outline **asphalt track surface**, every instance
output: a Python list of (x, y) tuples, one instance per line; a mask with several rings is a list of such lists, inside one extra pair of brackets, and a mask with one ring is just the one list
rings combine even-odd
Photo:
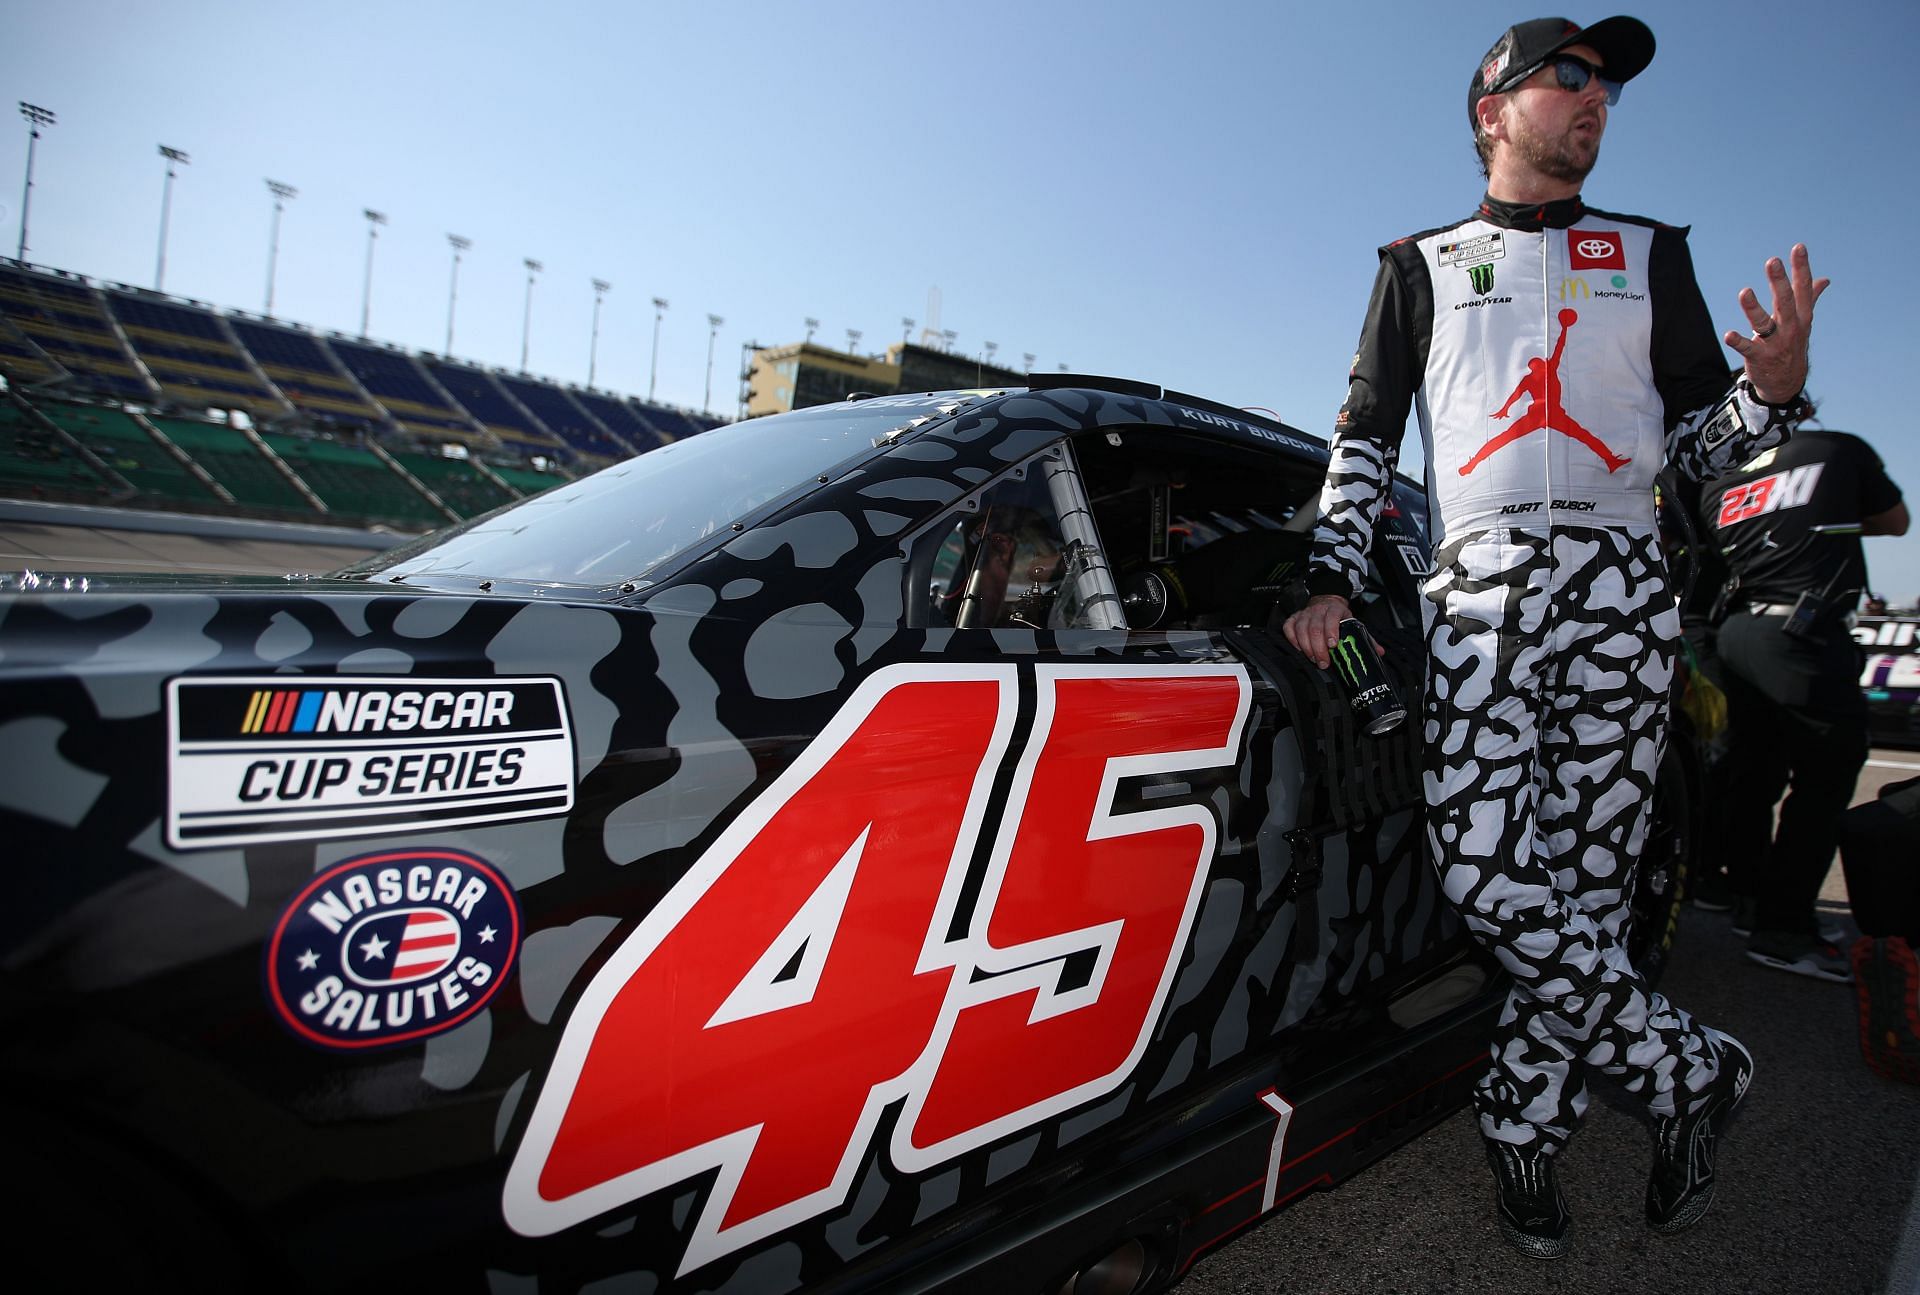
[[(1597, 1083), (1587, 1123), (1560, 1160), (1560, 1177), (1575, 1219), (1571, 1254), (1550, 1264), (1522, 1257), (1500, 1238), (1494, 1221), (1491, 1178), (1471, 1114), (1463, 1110), (1349, 1181), (1302, 1198), (1196, 1263), (1176, 1295), (1300, 1292), (1315, 1295), (1411, 1295), (1416, 1292), (1578, 1292), (1582, 1295), (1714, 1295), (1801, 1292), (1820, 1295), (1912, 1295), (1920, 1285), (1920, 1087), (1877, 1077), (1861, 1060), (1853, 987), (1815, 981), (1749, 963), (1727, 917), (1687, 908), (1661, 988), (1677, 1005), (1746, 1042), (1757, 1060), (1753, 1087), (1718, 1152), (1718, 1191), (1706, 1218), (1685, 1234), (1660, 1238), (1644, 1225), (1643, 1200), (1651, 1153), (1650, 1127), (1617, 1092)], [(1874, 798), (1883, 782), (1920, 775), (1920, 752), (1875, 749), (1856, 791), (1856, 802)], [(1822, 910), (1854, 930), (1837, 862), (1822, 892)]]
[[(1339, 1187), (1307, 1195), (1201, 1259), (1177, 1288), (1178, 1295), (1298, 1292), (1308, 1295), (1405, 1295), (1446, 1292), (1578, 1292), (1583, 1295), (1713, 1295), (1804, 1291), (1826, 1295), (1920, 1295), (1920, 1088), (1877, 1077), (1861, 1061), (1852, 987), (1808, 980), (1748, 963), (1726, 915), (1687, 909), (1661, 988), (1681, 1007), (1743, 1039), (1757, 1058), (1755, 1083), (1718, 1155), (1720, 1181), (1711, 1211), (1693, 1230), (1669, 1239), (1650, 1233), (1641, 1214), (1652, 1143), (1644, 1120), (1601, 1084), (1584, 1128), (1559, 1164), (1575, 1222), (1572, 1253), (1554, 1264), (1525, 1259), (1501, 1241), (1493, 1220), (1491, 1180), (1470, 1115), (1463, 1110)], [(263, 535), (242, 539), (46, 524), (37, 519), (0, 522), (0, 570), (65, 571), (324, 572), (369, 552), (369, 547)], [(1920, 752), (1875, 750), (1855, 799), (1872, 800), (1882, 782), (1920, 775)], [(1838, 865), (1823, 890), (1823, 907), (1852, 929)]]

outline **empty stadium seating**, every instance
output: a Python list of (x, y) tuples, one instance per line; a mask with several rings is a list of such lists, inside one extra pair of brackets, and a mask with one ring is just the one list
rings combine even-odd
[(314, 520), (317, 512), (309, 501), (243, 432), (231, 427), (153, 415), (149, 420), (177, 446), (190, 455), (232, 494), (237, 505), (247, 511)]
[(644, 452), (667, 443), (672, 437), (661, 433), (649, 422), (642, 418), (636, 404), (599, 393), (579, 392), (575, 398), (600, 422), (637, 452)]
[(326, 426), (371, 427), (380, 424), (380, 411), (365, 400), (317, 338), (291, 329), (233, 316), (228, 321), (235, 334), (265, 372), (298, 410)]
[(133, 485), (140, 494), (135, 502), (160, 505), (183, 505), (196, 508), (214, 506), (224, 502), (129, 414), (113, 407), (46, 403), (36, 408)]
[(269, 419), (291, 412), (287, 404), (258, 376), (239, 347), (228, 336), (219, 317), (204, 309), (129, 290), (109, 290), (106, 299), (126, 338), (160, 388), (163, 399), (183, 407), (244, 408), (256, 418)]
[[(48, 361), (61, 370), (53, 377), (71, 389), (136, 401), (150, 400), (154, 392), (116, 334), (98, 292), (83, 281), (8, 265), (0, 267), (0, 315), (40, 353), (38, 364), (17, 370), (11, 365), (20, 356), (0, 350), (0, 372), (5, 372), (10, 382), (29, 383), (49, 381), (44, 372)], [(24, 349), (16, 338), (15, 352)]]
[(478, 436), (471, 418), (447, 402), (412, 357), (403, 352), (333, 338), (328, 346), (373, 398), (379, 402), (403, 428), (425, 435), (452, 435), (462, 440), (474, 440)]
[(463, 518), (474, 516), (517, 498), (519, 494), (490, 477), (471, 461), (417, 452), (395, 452), (394, 458)]
[(450, 521), (368, 448), (335, 442), (263, 432), (263, 441), (308, 484), (334, 514), (344, 518), (364, 519), (417, 529), (437, 527)]
[[(713, 425), (717, 420), (642, 401), (412, 352), (120, 285), (97, 285), (76, 275), (0, 260), (0, 495), (359, 525), (380, 524), (419, 531), (475, 515)], [(245, 411), (226, 422), (201, 416), (205, 410)], [(454, 440), (466, 447), (451, 458), (442, 453)]]
[(425, 364), (433, 378), (490, 433), (504, 443), (516, 446), (519, 453), (553, 454), (561, 451), (561, 443), (516, 404), (485, 371), (461, 365), (429, 359)]
[(503, 375), (498, 381), (571, 448), (581, 453), (603, 459), (618, 459), (630, 456), (639, 449), (613, 434), (581, 406), (566, 390), (547, 384)]
[(113, 493), (109, 483), (86, 463), (67, 441), (9, 401), (0, 399), (0, 491), (11, 497), (60, 500), (71, 502), (106, 502)]

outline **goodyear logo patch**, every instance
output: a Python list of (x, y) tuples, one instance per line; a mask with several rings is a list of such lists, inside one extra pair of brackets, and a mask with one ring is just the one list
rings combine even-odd
[(169, 756), (166, 838), (177, 849), (390, 833), (563, 814), (573, 807), (574, 751), (561, 683), (554, 678), (398, 679), (391, 676), (312, 679), (284, 676), (175, 679), (168, 684)]
[(512, 966), (521, 940), (521, 916), (511, 888), (491, 866), (476, 856), (452, 849), (414, 849), (366, 855), (338, 864), (316, 877), (284, 908), (266, 951), (266, 978), (270, 1000), (284, 1026), (306, 1041), (332, 1049), (361, 1049), (399, 1044), (444, 1032), (478, 1013), (496, 993)]

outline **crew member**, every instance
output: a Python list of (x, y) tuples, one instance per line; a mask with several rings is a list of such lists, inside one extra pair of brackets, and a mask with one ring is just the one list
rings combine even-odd
[(1857, 435), (1805, 429), (1788, 442), (1707, 483), (1702, 494), (1702, 531), (1718, 544), (1734, 579), (1718, 642), (1726, 670), (1731, 732), (1725, 839), (1736, 891), (1736, 928), (1749, 933), (1749, 960), (1819, 980), (1850, 981), (1849, 962), (1820, 930), (1814, 905), (1837, 848), (1839, 830), (1869, 749), (1869, 714), (1860, 685), (1861, 655), (1849, 629), (1868, 578), (1861, 536), (1905, 534), (1909, 511), (1873, 449)]
[(1678, 1231), (1700, 1218), (1713, 1194), (1712, 1144), (1753, 1072), (1747, 1050), (1652, 993), (1625, 951), (1631, 895), (1661, 751), (1679, 625), (1656, 532), (1652, 480), (1665, 459), (1695, 480), (1781, 442), (1800, 417), (1816, 282), (1803, 247), (1768, 263), (1772, 310), (1746, 288), (1739, 299), (1752, 335), (1726, 335), (1746, 369), (1731, 385), (1692, 269), (1684, 230), (1586, 207), (1580, 194), (1621, 86), (1651, 63), (1655, 40), (1639, 20), (1617, 16), (1585, 29), (1556, 17), (1511, 27), (1474, 67), (1467, 104), (1488, 187), (1474, 215), (1384, 247), (1323, 491), (1308, 606), (1286, 622), (1287, 638), (1322, 666), (1356, 595), (1410, 405), (1418, 398), (1437, 555), (1425, 590), (1428, 655), (1424, 726), (1429, 845), (1446, 894), (1514, 979), (1476, 1102), (1495, 1177), (1502, 1233), (1525, 1254), (1547, 1259), (1566, 1253), (1571, 1221), (1554, 1174), (1554, 1158), (1582, 1121), (1590, 1069), (1618, 1076), (1654, 1117), (1656, 1151), (1645, 1206), (1656, 1231)]

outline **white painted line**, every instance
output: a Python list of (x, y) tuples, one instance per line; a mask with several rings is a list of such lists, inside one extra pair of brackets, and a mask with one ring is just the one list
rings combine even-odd
[(1261, 1101), (1274, 1111), (1277, 1117), (1277, 1123), (1271, 1146), (1268, 1170), (1264, 1188), (1262, 1208), (1263, 1214), (1273, 1209), (1276, 1201), (1279, 1172), (1281, 1167), (1286, 1136), (1295, 1107), (1272, 1089), (1259, 1094)]
[(1872, 759), (1865, 762), (1867, 766), (1872, 767), (1920, 771), (1920, 763)]

